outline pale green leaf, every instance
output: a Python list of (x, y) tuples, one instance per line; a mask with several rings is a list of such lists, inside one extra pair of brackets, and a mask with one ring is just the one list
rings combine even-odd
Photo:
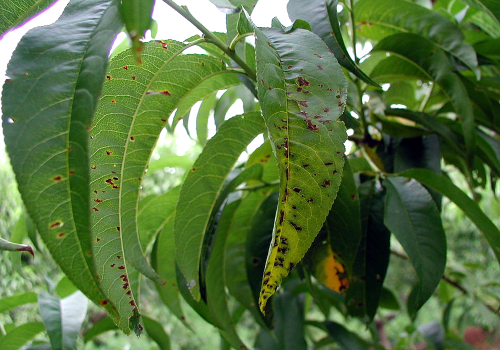
[(22, 347), (45, 329), (43, 323), (39, 322), (32, 322), (30, 323), (26, 323), (12, 329), (4, 336), (0, 338), (0, 348), (3, 350), (18, 350), (22, 348)]
[(32, 292), (25, 292), (27, 293), (18, 294), (13, 296), (7, 297), (0, 299), (0, 313), (5, 312), (26, 304), (33, 303), (37, 303), (37, 297), (36, 293)]
[(2, 1), (0, 4), (0, 39), (7, 31), (22, 25), (29, 20), (53, 4), (56, 0), (17, 0), (15, 1)]

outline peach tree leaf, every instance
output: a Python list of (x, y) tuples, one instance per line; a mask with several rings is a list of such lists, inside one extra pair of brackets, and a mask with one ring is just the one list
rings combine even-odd
[(275, 291), (290, 271), (302, 258), (311, 245), (323, 224), (336, 196), (341, 180), (344, 161), (344, 142), (347, 137), (344, 124), (337, 121), (343, 110), (346, 97), (346, 79), (339, 64), (324, 42), (319, 37), (307, 30), (293, 28), (286, 32), (280, 28), (261, 29), (255, 28), (256, 40), (257, 75), (258, 95), (280, 173), (280, 196), (273, 233), (273, 239), (270, 247), (259, 300), (260, 310), (264, 312), (267, 300)]
[(101, 290), (96, 276), (90, 237), (90, 216), (88, 148), (88, 132), (97, 102), (106, 68), (109, 50), (116, 35), (122, 27), (118, 11), (118, 1), (104, 0), (75, 0), (68, 5), (59, 20), (50, 25), (33, 29), (22, 38), (10, 61), (7, 74), (10, 78), (3, 89), (3, 127), (6, 145), (24, 203), (41, 236), (56, 262), (75, 285), (90, 299), (97, 304), (102, 303), (117, 323), (121, 318), (120, 326), (125, 333), (129, 332), (128, 317), (118, 314)]
[(8, 31), (18, 27), (37, 15), (53, 4), (56, 0), (19, 0), (17, 1), (2, 1), (0, 4), (0, 39)]

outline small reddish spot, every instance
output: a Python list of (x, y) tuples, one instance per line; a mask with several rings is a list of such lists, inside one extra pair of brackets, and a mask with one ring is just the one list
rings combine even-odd
[(310, 166), (310, 164), (305, 164), (301, 167), (306, 168)]
[(116, 266), (116, 264), (111, 264), (110, 267), (112, 267), (112, 268)]
[(99, 192), (96, 190), (92, 191), (96, 194)]
[(62, 180), (62, 177), (61, 176), (57, 176), (52, 179), (57, 182)]
[(130, 136), (130, 141), (133, 142), (135, 141), (135, 138), (132, 136)]
[(129, 290), (125, 293), (128, 295), (131, 295), (131, 290)]
[(94, 165), (92, 166), (91, 167), (92, 171), (93, 170), (97, 169), (97, 167), (98, 166)]
[(127, 290), (129, 286), (129, 283), (124, 283), (123, 288), (123, 289)]
[(329, 112), (330, 110), (330, 109), (325, 107), (323, 110), (325, 111), (323, 112)]
[(297, 79), (300, 87), (301, 86), (308, 86), (310, 85), (309, 81), (308, 81), (302, 77), (298, 77), (298, 79)]
[(55, 228), (60, 227), (62, 223), (59, 221), (57, 221), (52, 224), (50, 226), (51, 229)]
[(74, 175), (75, 174), (75, 170), (70, 170), (69, 173), (69, 175)]
[(303, 190), (301, 189), (296, 187), (292, 189), (294, 190), (293, 191), (297, 193), (299, 193)]
[(95, 207), (93, 207), (92, 210), (96, 211), (96, 212), (100, 210)]
[(316, 66), (321, 70), (323, 70), (323, 67), (320, 65)]
[(327, 88), (327, 91), (332, 92), (333, 90), (331, 88)]
[(161, 121), (164, 122), (168, 121), (166, 120), (168, 119), (163, 119), (162, 117)]
[(314, 201), (313, 197), (312, 199), (311, 197), (310, 199), (306, 201), (309, 203), (313, 203)]
[(333, 162), (328, 162), (323, 164), (326, 166), (330, 166), (334, 164)]
[(128, 70), (128, 66), (126, 65), (124, 66), (123, 67), (124, 70)]
[(117, 100), (116, 99), (112, 99), (111, 102), (113, 103), (117, 103)]
[(131, 306), (135, 306), (136, 305), (134, 300), (131, 300), (130, 303)]
[[(117, 231), (120, 231), (121, 230), (120, 226), (118, 226), (116, 227)], [(120, 258), (119, 255), (118, 258)]]
[(118, 257), (116, 258), (121, 259), (121, 256), (119, 255), (116, 256)]
[(333, 172), (334, 175), (338, 173), (337, 169), (336, 171), (335, 169)]
[(300, 231), (302, 230), (302, 227), (298, 226), (298, 225), (292, 222), (289, 223), (294, 227), (295, 230)]
[(306, 107), (308, 107), (308, 105), (307, 101), (296, 101), (300, 104), (299, 105)]
[(99, 238), (97, 238), (96, 241), (99, 242), (102, 240)]
[(98, 203), (102, 203), (104, 201), (99, 199), (94, 199), (94, 202)]
[(109, 82), (112, 78), (110, 75), (107, 75), (106, 78)]
[(58, 238), (62, 238), (66, 236), (66, 233), (59, 233), (58, 236)]
[(321, 185), (321, 186), (325, 188), (330, 186), (331, 185), (331, 181), (327, 179), (325, 179)]
[(295, 66), (291, 65), (290, 65), (287, 67), (287, 69), (291, 69)]
[(322, 88), (325, 86), (322, 84), (318, 84), (318, 87)]
[(319, 54), (317, 53), (313, 54), (319, 58), (321, 58), (323, 57)]
[(280, 226), (283, 222), (284, 218), (284, 212), (282, 209), (280, 212), (280, 221), (279, 219)]
[(108, 304), (108, 301), (106, 300), (101, 300), (100, 303), (100, 305), (104, 306)]
[(355, 194), (351, 194), (352, 201), (353, 200), (357, 199), (356, 198), (356, 195)]
[(165, 90), (166, 91), (161, 91), (160, 94), (165, 95), (169, 95), (170, 96), (171, 95), (169, 91)]
[(119, 181), (119, 178), (115, 176), (114, 178), (113, 176), (113, 180), (117, 181), (118, 179)]
[(126, 268), (124, 266), (120, 266), (119, 265), (118, 269), (122, 270)]

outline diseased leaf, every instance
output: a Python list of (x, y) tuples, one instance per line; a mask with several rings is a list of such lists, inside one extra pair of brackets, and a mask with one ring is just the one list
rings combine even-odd
[(140, 57), (144, 43), (140, 40), (144, 38), (145, 33), (151, 26), (153, 7), (156, 0), (120, 0), (120, 12), (129, 36), (132, 41), (132, 49), (137, 62), (141, 62)]
[(37, 303), (37, 294), (33, 292), (28, 292), (19, 294), (8, 297), (3, 297), (5, 298), (0, 299), (0, 314), (5, 312), (26, 304), (33, 303)]
[(445, 17), (436, 12), (414, 3), (404, 0), (361, 0), (356, 3), (354, 10), (356, 15), (356, 20), (359, 34), (367, 38), (374, 40), (381, 40), (386, 37), (398, 33), (414, 33), (426, 37), (442, 49), (450, 53), (459, 59), (480, 78), (480, 74), (477, 64), (477, 58), (473, 47), (469, 44), (465, 42), (464, 37), (459, 27)]
[(400, 33), (388, 37), (379, 42), (373, 49), (375, 51), (384, 51), (396, 54), (416, 64), (424, 70), (442, 89), (450, 100), (453, 106), (460, 118), (464, 135), (467, 153), (469, 162), (472, 161), (475, 148), (475, 125), (472, 107), (469, 97), (465, 88), (459, 77), (454, 73), (454, 69), (445, 53), (437, 47), (430, 41), (419, 35), (410, 33)]
[(290, 0), (287, 6), (289, 16), (291, 20), (301, 19), (307, 21), (311, 25), (312, 31), (322, 39), (332, 51), (340, 64), (366, 83), (375, 86), (379, 85), (365, 74), (350, 57), (342, 37), (341, 29), (339, 23), (337, 8), (338, 0)]
[(196, 301), (200, 300), (199, 272), (204, 238), (207, 229), (218, 197), (223, 187), (225, 179), (234, 166), (238, 158), (252, 140), (258, 135), (264, 131), (264, 124), (260, 113), (248, 113), (230, 119), (222, 125), (217, 134), (209, 141), (188, 175), (182, 187), (175, 220), (175, 235), (177, 262), (188, 283), (190, 291)]
[[(35, 223), (39, 233), (57, 263), (74, 284), (93, 301), (98, 304), (107, 298), (100, 289), (96, 280), (90, 237), (90, 226), (88, 144), (88, 132), (105, 72), (109, 48), (122, 25), (119, 17), (117, 1), (105, 0), (73, 0), (66, 8), (59, 20), (48, 26), (33, 29), (22, 38), (10, 61), (7, 74), (10, 78), (3, 88), (2, 104), (3, 108), (3, 127), (6, 143), (21, 194), (29, 214)], [(129, 333), (127, 316), (118, 314), (111, 303), (104, 305), (115, 320), (122, 319), (120, 325), (124, 332)]]
[(280, 28), (274, 28), (261, 30), (255, 27), (258, 88), (258, 93), (273, 149), (277, 160), (280, 174), (280, 199), (277, 211), (272, 244), (270, 248), (259, 301), (260, 309), (264, 312), (267, 299), (272, 295), (289, 272), (302, 258), (318, 233), (336, 196), (342, 175), (344, 151), (343, 142), (347, 139), (343, 123), (335, 122), (342, 113), (346, 97), (346, 81), (341, 68), (322, 40), (311, 32), (303, 29), (293, 29), (286, 33)]
[(399, 175), (415, 179), (424, 185), (437, 191), (452, 201), (465, 213), (484, 235), (497, 259), (500, 263), (500, 231), (486, 214), (480, 208), (477, 204), (447, 178), (443, 176), (426, 169), (411, 169), (399, 174)]
[(91, 133), (91, 185), (93, 205), (92, 212), (95, 257), (98, 264), (102, 287), (110, 292), (109, 299), (117, 303), (116, 307), (131, 316), (137, 313), (136, 303), (129, 287), (127, 264), (131, 263), (138, 271), (161, 284), (161, 279), (149, 265), (142, 251), (137, 231), (137, 207), (141, 182), (150, 156), (157, 139), (169, 116), (190, 92), (212, 76), (225, 73), (225, 67), (219, 60), (203, 55), (182, 55), (185, 44), (173, 41), (156, 41), (145, 44), (142, 65), (137, 65), (130, 51), (119, 54), (111, 61)]
[(38, 299), (40, 310), (53, 350), (71, 350), (76, 348), (76, 343), (82, 323), (86, 315), (88, 302), (86, 298), (79, 290), (71, 295), (61, 300), (44, 292), (40, 293)]
[(43, 323), (39, 322), (32, 322), (26, 323), (12, 329), (4, 336), (0, 338), (0, 348), (3, 350), (18, 350), (22, 348), (22, 347), (45, 329)]
[(0, 39), (8, 31), (22, 25), (33, 17), (40, 13), (53, 4), (57, 0), (19, 0), (15, 1), (2, 1), (0, 4)]
[(34, 253), (32, 247), (28, 245), (21, 244), (10, 242), (4, 239), (0, 238), (0, 250), (9, 251), (27, 251), (32, 255), (34, 256)]
[(384, 185), (387, 190), (384, 223), (396, 237), (407, 253), (418, 277), (418, 281), (408, 299), (408, 311), (413, 318), (416, 313), (432, 294), (440, 281), (446, 264), (446, 238), (437, 206), (426, 189), (415, 180), (408, 180), (401, 177), (384, 179)]

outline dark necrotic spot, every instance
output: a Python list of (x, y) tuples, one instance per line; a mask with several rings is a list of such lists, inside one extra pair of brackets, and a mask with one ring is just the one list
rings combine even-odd
[(330, 186), (331, 185), (331, 181), (329, 179), (325, 179), (321, 185), (321, 186), (325, 188)]
[(120, 266), (117, 268), (122, 270), (126, 268), (123, 266)]
[(294, 190), (293, 191), (297, 193), (299, 193), (303, 190), (301, 189), (296, 187), (292, 189)]
[(260, 259), (258, 257), (254, 257), (252, 260), (252, 264), (256, 266), (257, 265), (260, 263)]
[(289, 223), (294, 227), (295, 230), (300, 231), (302, 230), (302, 227), (298, 226), (298, 225), (292, 222)]
[(279, 219), (280, 226), (283, 222), (284, 218), (284, 212), (282, 209), (280, 212), (280, 221)]
[(310, 85), (309, 80), (308, 82), (305, 78), (301, 77), (298, 77), (297, 81), (298, 81), (299, 86), (308, 86)]

